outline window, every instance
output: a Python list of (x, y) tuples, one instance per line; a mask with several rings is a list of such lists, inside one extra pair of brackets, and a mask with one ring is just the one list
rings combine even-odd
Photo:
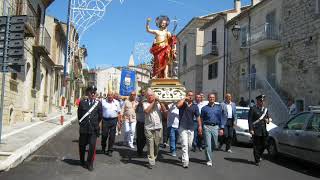
[(311, 121), (308, 125), (307, 130), (316, 132), (320, 132), (320, 114), (314, 114), (312, 118), (311, 117)]
[(215, 28), (212, 32), (212, 45), (216, 45), (217, 43), (217, 31)]
[(208, 78), (209, 80), (217, 78), (218, 74), (218, 62), (211, 64), (208, 66)]
[(16, 15), (22, 15), (23, 6), (23, 2), (18, 0), (16, 2)]
[(299, 112), (303, 112), (304, 110), (304, 100), (298, 99), (300, 100), (296, 100), (297, 111)]
[(11, 79), (16, 80), (17, 80), (17, 73), (11, 73)]
[(316, 14), (320, 14), (320, 0), (315, 0), (316, 2), (315, 12)]
[(241, 27), (241, 29), (240, 34), (241, 32), (240, 37), (241, 35), (240, 41), (241, 41), (240, 43), (241, 47), (246, 47), (248, 43), (248, 30), (247, 26), (245, 26)]
[(33, 65), (33, 69), (32, 70), (33, 74), (32, 79), (33, 77), (32, 82), (32, 88), (35, 89), (37, 84), (37, 70), (38, 66), (37, 68), (38, 64), (38, 57), (34, 57)]
[(295, 117), (287, 124), (287, 128), (290, 130), (303, 130), (305, 122), (310, 117), (310, 113), (305, 113), (301, 114)]
[(274, 11), (271, 12), (266, 15), (266, 23), (265, 27), (266, 33), (267, 38), (271, 39), (278, 38), (276, 37), (275, 37), (277, 32), (276, 31), (276, 12)]
[(183, 48), (183, 65), (186, 65), (187, 63), (187, 45), (185, 44)]

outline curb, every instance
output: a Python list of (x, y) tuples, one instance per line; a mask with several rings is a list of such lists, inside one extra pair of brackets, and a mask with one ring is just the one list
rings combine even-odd
[(4, 161), (0, 164), (0, 172), (3, 171), (7, 171), (17, 166), (25, 160), (29, 155), (33, 153), (55, 136), (60, 132), (71, 125), (72, 123), (73, 122), (77, 120), (77, 116), (73, 116), (75, 117), (71, 117), (69, 121), (68, 121), (63, 125), (56, 128), (39, 137), (22, 147), (18, 149), (10, 156)]

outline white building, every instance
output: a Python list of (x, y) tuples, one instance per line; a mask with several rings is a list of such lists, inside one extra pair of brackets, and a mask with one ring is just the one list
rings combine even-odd
[(121, 74), (121, 70), (118, 69), (114, 67), (108, 67), (110, 68), (100, 69), (96, 69), (96, 77), (97, 89), (97, 93), (101, 95), (106, 94), (109, 92), (119, 93), (120, 87)]
[(135, 71), (136, 75), (136, 91), (138, 92), (142, 89), (146, 89), (146, 88), (148, 85), (151, 78), (150, 73), (151, 75), (150, 68), (151, 70), (150, 65), (145, 64), (135, 65), (134, 60), (133, 54), (131, 54), (128, 65), (129, 69)]

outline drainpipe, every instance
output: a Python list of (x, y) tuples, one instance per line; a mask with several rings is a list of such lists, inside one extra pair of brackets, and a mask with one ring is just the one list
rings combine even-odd
[(252, 86), (251, 70), (251, 19), (250, 12), (248, 12), (249, 23), (248, 27), (249, 25), (248, 30), (249, 37), (248, 48), (249, 46), (248, 51), (248, 62), (249, 68), (248, 66), (249, 76), (249, 103), (251, 100), (251, 94), (252, 89), (251, 84)]
[(226, 64), (228, 53), (228, 52), (227, 31), (226, 23), (227, 23), (226, 17), (223, 17), (224, 23), (224, 52), (223, 63), (224, 61), (223, 66), (223, 98), (224, 98), (226, 93), (227, 87), (227, 68)]

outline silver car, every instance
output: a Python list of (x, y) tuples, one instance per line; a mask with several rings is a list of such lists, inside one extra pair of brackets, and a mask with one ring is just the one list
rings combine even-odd
[(272, 129), (269, 133), (270, 138), (268, 142), (268, 151), (270, 156), (274, 158), (278, 153), (289, 155), (297, 158), (315, 163), (320, 165), (320, 110), (310, 111), (301, 113), (291, 118), (288, 122), (283, 124), (276, 128)]

